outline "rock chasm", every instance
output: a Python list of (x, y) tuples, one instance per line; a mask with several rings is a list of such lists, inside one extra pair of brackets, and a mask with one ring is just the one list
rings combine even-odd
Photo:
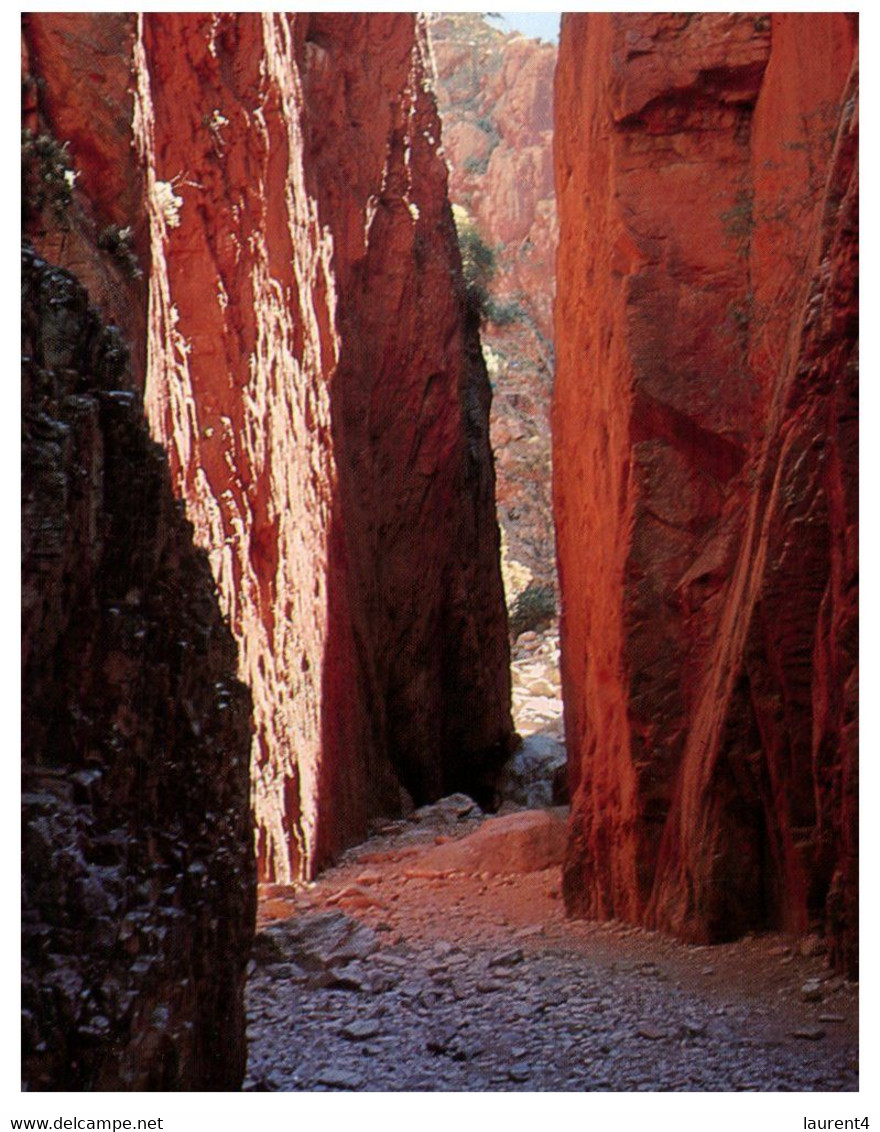
[[(246, 1073), (245, 983), (260, 880), (283, 902), (382, 821), (444, 798), (473, 816), (497, 806), (500, 771), (516, 745), (489, 418), (491, 390), (480, 339), (524, 353), (523, 392), (511, 365), (503, 429), (494, 424), (503, 507), (542, 499), (550, 457), (545, 426), (523, 418), (534, 398), (552, 394), (553, 497), (570, 815), (552, 817), (552, 853), (506, 872), (561, 866), (566, 914), (647, 926), (693, 943), (718, 943), (766, 929), (824, 936), (833, 967), (858, 975), (858, 19), (847, 14), (565, 14), (558, 53), (523, 37), (491, 35), (476, 17), (419, 17), (405, 13), (29, 13), (22, 23), (23, 921), (23, 1078), (28, 1089), (239, 1089)], [(498, 296), (522, 304), (513, 332), (469, 302), (449, 186), (494, 243), (509, 245)], [(436, 873), (469, 853), (491, 875), (489, 833), (468, 845), (431, 848)], [(539, 581), (551, 578), (553, 551), (536, 518), (524, 545)], [(536, 483), (528, 485), (511, 443), (534, 442)], [(482, 828), (543, 828), (551, 819), (533, 815)], [(443, 137), (437, 101), (460, 115)]]

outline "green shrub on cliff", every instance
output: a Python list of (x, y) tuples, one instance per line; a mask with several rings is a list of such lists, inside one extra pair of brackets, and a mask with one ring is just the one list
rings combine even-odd
[(481, 322), (487, 318), (490, 304), (490, 286), (496, 270), (496, 257), (492, 250), (481, 237), (474, 222), (464, 209), (455, 204), (453, 211), (461, 257), (467, 307)]
[(555, 595), (552, 586), (531, 583), (515, 599), (509, 613), (509, 627), (512, 637), (516, 638), (523, 632), (545, 628), (551, 623), (556, 614)]

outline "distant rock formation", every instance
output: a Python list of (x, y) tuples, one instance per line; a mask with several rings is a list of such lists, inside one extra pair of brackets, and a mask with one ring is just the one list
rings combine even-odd
[(555, 504), (563, 598), (563, 680), (573, 811), (564, 893), (572, 913), (644, 922), (701, 942), (728, 939), (752, 928), (825, 926), (838, 964), (853, 973), (857, 963), (856, 709), (857, 705), (857, 164), (857, 18), (841, 14), (565, 15), (556, 88), (556, 171), (561, 223), (556, 328), (558, 368), (554, 409)]
[(498, 475), (497, 496), (499, 518), (506, 537), (506, 555), (527, 572), (515, 586), (520, 590), (529, 580), (556, 587), (551, 491), (549, 409), (553, 379), (552, 315), (557, 231), (552, 158), (554, 45), (499, 31), (475, 13), (446, 13), (432, 17), (429, 26), (443, 132), (443, 148), (450, 167), (450, 197), (465, 212), (496, 261), (482, 338), (493, 387), (492, 442)]

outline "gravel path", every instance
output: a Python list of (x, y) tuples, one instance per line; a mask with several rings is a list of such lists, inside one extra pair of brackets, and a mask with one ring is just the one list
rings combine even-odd
[(437, 842), (464, 835), (476, 828), (481, 817), (475, 811), (392, 824), (304, 890), (265, 885), (248, 999), (250, 1059), (246, 1090), (560, 1090), (753, 1090), (836, 1091), (857, 1089), (857, 987), (828, 972), (818, 939), (804, 942), (770, 934), (712, 948), (687, 946), (637, 928), (565, 920), (559, 898), (559, 869), (515, 875), (420, 876), (419, 856)]

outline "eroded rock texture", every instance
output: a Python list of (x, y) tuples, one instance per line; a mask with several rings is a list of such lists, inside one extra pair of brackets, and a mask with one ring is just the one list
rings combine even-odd
[(397, 809), (401, 784), (418, 803), (459, 788), (477, 793), (502, 760), (510, 733), (509, 686), (487, 421), (489, 390), (474, 326), (466, 326), (435, 104), (428, 87), (423, 30), (410, 14), (283, 16), (146, 15), (136, 48), (138, 140), (147, 169), (152, 235), (150, 361), (146, 403), (154, 429), (167, 446), (200, 543), (207, 548), (240, 649), (242, 675), (253, 689), (257, 732), (254, 753), (260, 869), (267, 880), (307, 874), (366, 829), (368, 815)]
[[(29, 17), (30, 64), (50, 89), (59, 74), (63, 88), (41, 106), (57, 136), (69, 138), (73, 160), (89, 164), (92, 152), (135, 165), (147, 203), (145, 274), (148, 284), (146, 407), (152, 429), (171, 455), (173, 481), (209, 559), (240, 651), (240, 675), (254, 691), (253, 771), (261, 874), (277, 881), (308, 874), (365, 831), (370, 815), (399, 809), (401, 785), (419, 803), (460, 788), (481, 795), (504, 758), (510, 737), (508, 660), (488, 433), (489, 388), (474, 325), (467, 325), (435, 105), (429, 89), (423, 28), (412, 15), (148, 15), (138, 19), (46, 14)], [(83, 176), (77, 187), (97, 212), (115, 197), (112, 180)], [(98, 143), (90, 135), (110, 104), (115, 131)]]
[(103, 326), (78, 281), (26, 250), (23, 257), (23, 831), (23, 1079), (29, 1089), (237, 1089), (245, 1064), (243, 986), (255, 912), (252, 820), (249, 801), (250, 696), (236, 677), (236, 648), (220, 613), (206, 555), (193, 547), (192, 530), (173, 496), (165, 453), (150, 439), (140, 399), (131, 386), (126, 348), (117, 330)]
[(558, 370), (554, 410), (555, 503), (563, 601), (563, 675), (573, 812), (565, 874), (566, 901), (572, 912), (646, 922), (694, 940), (724, 940), (753, 927), (825, 925), (838, 963), (853, 972), (857, 963), (856, 714), (856, 285), (857, 217), (856, 19), (843, 15), (566, 15), (557, 76), (557, 187), (561, 218), (556, 321)]
[(444, 122), (443, 145), (450, 167), (450, 197), (470, 212), (487, 242), (498, 249), (498, 271), (495, 288), (499, 296), (520, 298), (546, 339), (552, 339), (553, 278), (556, 229), (552, 148), (553, 126), (553, 81), (556, 56), (555, 45), (493, 28), (479, 13), (443, 13), (431, 17), (430, 36), (437, 77), (437, 99)]
[[(134, 86), (131, 73), (132, 54), (137, 32), (137, 19), (132, 13), (27, 13), (22, 18), (21, 61), (22, 93), (22, 128), (33, 136), (49, 137), (66, 144), (75, 181), (69, 207), (59, 214), (49, 207), (25, 220), (29, 239), (47, 261), (61, 264), (75, 274), (104, 318), (123, 330), (130, 352), (132, 377), (140, 387), (145, 382), (147, 297), (145, 270), (149, 257), (149, 233), (144, 201), (145, 186), (143, 171), (133, 145)], [(125, 232), (124, 247), (119, 243), (119, 232)]]

